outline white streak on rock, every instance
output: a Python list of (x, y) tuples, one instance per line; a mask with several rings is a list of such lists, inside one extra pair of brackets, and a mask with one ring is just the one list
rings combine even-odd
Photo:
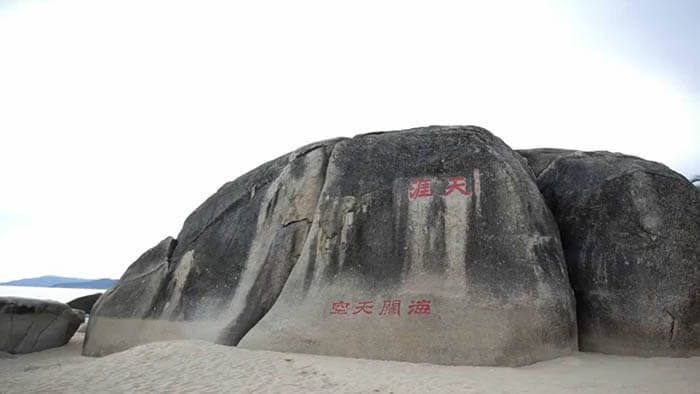
[[(222, 317), (224, 322), (231, 322), (238, 318), (245, 309), (249, 302), (248, 298), (264, 265), (275, 237), (284, 224), (294, 221), (312, 217), (321, 187), (321, 179), (318, 175), (324, 171), (323, 160), (324, 153), (320, 150), (316, 150), (304, 156), (305, 173), (309, 175), (296, 179), (293, 175), (290, 166), (286, 166), (279, 175), (270, 185), (267, 189), (258, 215), (256, 233), (237, 287), (230, 303)], [(270, 204), (274, 204), (269, 210), (265, 208)], [(215, 311), (210, 311), (204, 315), (215, 313)]]
[(410, 257), (410, 263), (408, 267), (409, 277), (421, 273), (425, 272), (425, 257), (426, 249), (430, 247), (428, 217), (431, 200), (437, 196), (430, 197), (419, 197), (408, 201), (408, 228), (406, 244), (408, 247), (408, 253)]
[(466, 271), (465, 264), (466, 248), (468, 227), (469, 225), (467, 218), (471, 200), (471, 195), (467, 196), (458, 192), (454, 192), (444, 198), (446, 209), (444, 217), (445, 222), (444, 231), (445, 231), (446, 253), (448, 262), (447, 283), (450, 287), (456, 287), (462, 289), (466, 289)]
[(173, 277), (175, 284), (172, 293), (172, 298), (165, 306), (162, 315), (165, 316), (169, 316), (174, 310), (180, 302), (182, 295), (185, 282), (189, 273), (192, 268), (192, 264), (194, 260), (194, 251), (190, 250), (182, 256), (178, 265), (174, 272)]
[(473, 194), (475, 198), (475, 202), (476, 208), (475, 206), (477, 216), (481, 218), (481, 196), (480, 171), (478, 168), (473, 170)]

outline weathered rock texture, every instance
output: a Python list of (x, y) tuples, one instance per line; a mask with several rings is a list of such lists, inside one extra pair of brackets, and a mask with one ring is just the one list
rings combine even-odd
[[(98, 355), (120, 350), (146, 341), (173, 338), (201, 338), (251, 348), (451, 364), (518, 365), (566, 354), (576, 349), (575, 309), (556, 225), (523, 159), (490, 133), (477, 127), (430, 127), (400, 132), (376, 133), (312, 144), (268, 163), (227, 184), (188, 217), (176, 242), (169, 238), (139, 258), (93, 308), (83, 354)], [(346, 302), (347, 314), (338, 314)]]
[[(531, 173), (521, 164), (520, 157), (490, 133), (478, 128), (427, 128), (401, 132), (367, 134), (337, 143), (333, 151), (321, 196), (306, 243), (276, 304), (238, 345), (248, 348), (449, 364), (517, 365), (567, 354), (576, 348), (574, 305), (555, 224), (533, 181)], [(410, 189), (416, 180), (429, 180), (429, 195), (412, 198)], [(430, 314), (410, 314), (410, 303), (422, 300), (431, 301)], [(385, 301), (400, 301), (400, 315), (381, 314)], [(347, 315), (331, 314), (334, 302), (350, 303)], [(458, 178), (467, 195), (457, 190), (447, 195), (451, 178)], [(371, 301), (371, 314), (356, 311), (359, 302)]]
[[(83, 353), (89, 355), (101, 355), (125, 349), (146, 342), (162, 339), (177, 339), (185, 337), (173, 332), (172, 327), (163, 327), (160, 334), (150, 322), (151, 314), (157, 305), (159, 292), (163, 286), (167, 285), (166, 277), (168, 272), (169, 259), (177, 243), (172, 237), (168, 237), (138, 258), (127, 270), (119, 281), (102, 295), (93, 306), (86, 333)], [(112, 317), (119, 318), (112, 322)]]
[(0, 297), (0, 351), (12, 353), (29, 353), (63, 345), (67, 343), (82, 322), (84, 318), (73, 311), (68, 305), (53, 301), (13, 297)]
[(76, 309), (82, 310), (84, 312), (89, 314), (93, 306), (99, 298), (103, 293), (96, 293), (94, 294), (88, 295), (81, 297), (72, 300), (67, 303), (71, 308)]
[(687, 179), (660, 164), (625, 155), (606, 152), (582, 152), (546, 149), (519, 151), (527, 158), (536, 174), (539, 187), (558, 222), (573, 288), (576, 293), (580, 350), (631, 355), (683, 356), (700, 354), (700, 194)]
[(181, 338), (196, 338), (214, 341), (226, 330), (226, 344), (234, 344), (259, 320), (275, 301), (305, 242), (325, 175), (329, 154), (336, 140), (312, 144), (265, 164), (225, 185), (198, 208), (188, 217), (176, 241), (170, 237), (139, 258), (112, 289), (105, 293), (93, 310), (83, 351), (86, 355), (102, 355), (154, 340)]

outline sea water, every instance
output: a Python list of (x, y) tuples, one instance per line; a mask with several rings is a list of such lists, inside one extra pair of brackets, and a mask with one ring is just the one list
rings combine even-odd
[(105, 292), (107, 289), (94, 289), (72, 288), (37, 287), (21, 286), (4, 286), (0, 285), (0, 297), (6, 296), (53, 300), (66, 303), (76, 298), (92, 294)]

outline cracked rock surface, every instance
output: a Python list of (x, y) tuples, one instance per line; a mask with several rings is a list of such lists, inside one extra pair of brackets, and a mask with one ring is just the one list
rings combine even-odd
[(607, 152), (584, 152), (549, 149), (519, 151), (529, 162), (537, 177), (538, 186), (558, 222), (572, 285), (576, 295), (580, 350), (627, 355), (656, 356), (679, 356), (700, 355), (700, 194), (687, 179), (661, 164), (626, 155)]
[(32, 299), (16, 297), (0, 297), (0, 350), (13, 354), (34, 352), (66, 344), (73, 335), (85, 318), (73, 311), (68, 305), (53, 301)]

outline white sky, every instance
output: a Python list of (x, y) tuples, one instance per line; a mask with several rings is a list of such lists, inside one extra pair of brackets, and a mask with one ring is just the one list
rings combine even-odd
[(687, 176), (700, 174), (700, 81), (697, 60), (699, 7), (692, 1), (655, 2), (633, 8), (632, 2), (548, 2), (276, 1), (217, 2), (149, 1), (0, 1), (0, 281), (50, 274), (85, 277), (119, 277), (135, 258), (169, 234), (176, 236), (186, 216), (224, 183), (277, 156), (317, 140), (360, 133), (437, 124), (475, 124), (491, 130), (513, 148), (552, 147), (621, 151), (664, 163)]

